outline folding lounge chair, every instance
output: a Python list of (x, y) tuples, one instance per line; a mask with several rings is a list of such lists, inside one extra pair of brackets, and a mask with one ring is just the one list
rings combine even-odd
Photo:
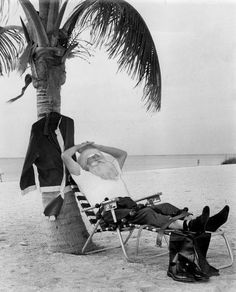
[[(89, 203), (86, 198), (84, 194), (80, 192), (77, 186), (72, 186), (74, 192), (81, 212), (85, 214), (89, 222), (92, 226), (92, 231), (89, 236), (82, 249), (82, 254), (88, 254), (95, 253), (107, 250), (121, 247), (125, 257), (128, 262), (137, 262), (140, 260), (137, 258), (139, 251), (141, 231), (146, 230), (158, 233), (161, 229), (148, 225), (140, 225), (123, 222), (117, 226), (116, 221), (115, 213), (114, 211), (116, 207), (116, 199), (105, 201), (100, 204), (93, 207)], [(91, 251), (87, 251), (91, 242), (92, 238), (96, 233), (107, 232), (116, 232), (120, 243), (118, 246), (109, 247), (105, 248), (101, 248)], [(110, 225), (109, 227), (105, 227), (101, 224), (102, 219), (97, 219), (96, 216), (95, 211), (101, 204), (104, 208), (104, 211), (111, 211), (114, 217), (114, 225)], [(135, 254), (136, 258), (131, 258), (127, 252), (126, 245), (131, 237), (135, 230), (139, 230), (137, 237)], [(158, 193), (138, 200), (135, 202), (146, 200), (147, 204), (151, 205), (161, 201), (160, 197), (162, 193)], [(162, 235), (166, 240), (165, 236), (170, 234), (171, 230), (165, 230), (161, 236), (157, 236), (157, 243), (161, 248), (162, 244)], [(160, 256), (168, 253), (168, 248), (162, 253), (155, 255), (150, 256)], [(129, 232), (124, 239), (122, 233)]]
[[(90, 254), (100, 252), (111, 249), (121, 247), (125, 257), (128, 262), (138, 262), (141, 260), (138, 258), (140, 241), (141, 235), (143, 230), (151, 231), (156, 233), (156, 245), (162, 248), (162, 244), (163, 238), (167, 244), (167, 248), (164, 252), (158, 253), (148, 257), (156, 257), (164, 255), (169, 253), (168, 248), (168, 237), (173, 230), (168, 228), (159, 228), (148, 225), (139, 225), (131, 223), (125, 222), (120, 223), (122, 224), (117, 224), (117, 222), (114, 209), (115, 210), (117, 206), (117, 199), (108, 200), (94, 206), (90, 205), (85, 195), (81, 193), (77, 186), (72, 185), (72, 187), (80, 209), (87, 217), (89, 222), (92, 226), (92, 230), (89, 236), (82, 249), (82, 254)], [(120, 243), (118, 246), (109, 247), (96, 249), (97, 250), (87, 251), (93, 237), (96, 233), (107, 232), (116, 232)], [(97, 219), (95, 212), (96, 208), (97, 209), (102, 206), (104, 211), (110, 211), (114, 220), (114, 224), (108, 227), (104, 227), (102, 223), (102, 219)], [(227, 249), (230, 260), (227, 264), (217, 267), (220, 269), (228, 267), (233, 264), (233, 254), (229, 243), (224, 231), (220, 229), (215, 232), (211, 232), (212, 236), (220, 236), (224, 239)], [(139, 231), (137, 233), (135, 254), (135, 258), (130, 257), (127, 252), (126, 246), (134, 231), (135, 230)], [(160, 202), (162, 193), (160, 191), (159, 193), (136, 200), (137, 203), (141, 201), (145, 201), (147, 206), (154, 205)], [(126, 231), (128, 234), (124, 239), (122, 233)], [(182, 217), (179, 215), (175, 220)]]

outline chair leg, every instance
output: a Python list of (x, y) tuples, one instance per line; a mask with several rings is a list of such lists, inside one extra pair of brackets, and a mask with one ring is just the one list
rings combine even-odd
[[(140, 242), (141, 234), (145, 227), (149, 225), (143, 225), (141, 226), (140, 227), (138, 231), (136, 243), (136, 246), (135, 255), (138, 256), (139, 250), (139, 246)], [(157, 257), (165, 255), (169, 253), (168, 249), (167, 251), (160, 253), (150, 256), (148, 257), (150, 258)], [(167, 243), (167, 240), (165, 236), (165, 235), (164, 233), (164, 237)]]
[(129, 230), (129, 233), (125, 240), (123, 241), (125, 246), (126, 242), (127, 243), (133, 233), (135, 229), (131, 229), (133, 230)]
[(136, 242), (136, 246), (135, 255), (137, 256), (139, 251), (139, 247), (141, 234), (143, 230), (147, 225), (142, 225), (138, 230), (137, 238)]
[[(86, 242), (85, 243), (82, 249), (82, 254), (91, 254), (100, 252), (122, 247), (122, 250), (125, 251), (124, 253), (127, 257), (126, 256), (127, 260), (131, 261), (131, 259), (128, 259), (128, 258), (124, 245), (127, 244), (127, 243), (131, 236), (134, 230), (135, 229), (129, 230), (129, 233), (125, 239), (124, 241), (121, 235), (121, 234), (120, 230), (119, 233), (118, 233), (118, 229), (116, 230), (118, 234), (119, 241), (120, 241), (120, 244), (115, 246), (105, 248), (101, 248), (97, 249), (87, 252), (85, 252), (86, 248), (91, 240), (93, 236), (96, 232), (96, 225), (93, 231), (90, 235)], [(119, 234), (120, 233), (120, 236)]]
[(165, 233), (164, 236), (163, 236), (165, 240), (167, 246), (169, 249), (169, 239), (168, 241), (167, 236), (170, 236), (170, 234), (166, 235)]
[(225, 242), (227, 249), (230, 260), (227, 264), (222, 265), (218, 267), (218, 269), (222, 269), (232, 266), (234, 258), (233, 255), (232, 250), (227, 237), (224, 231), (220, 229), (214, 233), (213, 231), (212, 236), (218, 236), (216, 235), (222, 236)]
[(129, 239), (131, 235), (130, 233), (129, 235), (124, 242), (120, 231), (119, 228), (116, 229), (118, 237), (120, 241), (120, 243), (123, 253), (125, 257), (128, 262), (132, 262), (133, 260), (130, 258), (129, 257), (125, 248), (125, 245), (127, 242), (128, 241), (127, 238)]
[(82, 254), (85, 254), (85, 251), (93, 236), (95, 234), (98, 227), (100, 223), (100, 221), (99, 219), (95, 225), (94, 229), (93, 230), (86, 241), (82, 249)]

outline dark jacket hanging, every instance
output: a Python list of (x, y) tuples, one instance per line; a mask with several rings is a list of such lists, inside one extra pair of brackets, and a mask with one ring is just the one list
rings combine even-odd
[[(65, 150), (71, 147), (74, 145), (74, 121), (70, 118), (55, 112), (52, 112), (32, 125), (30, 140), (23, 167), (20, 180), (20, 187), (23, 194), (36, 189), (36, 183), (33, 165), (37, 166), (38, 178), (41, 192), (59, 191), (63, 176), (63, 163), (61, 157), (61, 150), (56, 137), (55, 131), (60, 120), (59, 128), (63, 137)], [(68, 176), (69, 174), (67, 171), (66, 180), (66, 186), (69, 186)]]

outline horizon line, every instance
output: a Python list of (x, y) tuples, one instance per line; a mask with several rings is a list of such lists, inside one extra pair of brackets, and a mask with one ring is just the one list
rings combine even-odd
[[(133, 156), (173, 156), (182, 155), (186, 156), (197, 155), (203, 155), (201, 156), (208, 155), (226, 155), (224, 156), (232, 155), (236, 155), (236, 153), (173, 153), (171, 154), (128, 154), (128, 156), (126, 157)], [(24, 156), (11, 157), (7, 156), (8, 157), (0, 157), (0, 159), (23, 159), (26, 157)]]

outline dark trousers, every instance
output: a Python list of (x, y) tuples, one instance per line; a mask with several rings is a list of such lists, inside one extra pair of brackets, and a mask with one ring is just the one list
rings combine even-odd
[(134, 216), (129, 219), (129, 222), (136, 224), (145, 225), (151, 225), (156, 227), (160, 227), (169, 222), (170, 218), (176, 216), (180, 210), (180, 209), (168, 203), (162, 203), (157, 205), (149, 207), (146, 207), (139, 210), (137, 212)]

